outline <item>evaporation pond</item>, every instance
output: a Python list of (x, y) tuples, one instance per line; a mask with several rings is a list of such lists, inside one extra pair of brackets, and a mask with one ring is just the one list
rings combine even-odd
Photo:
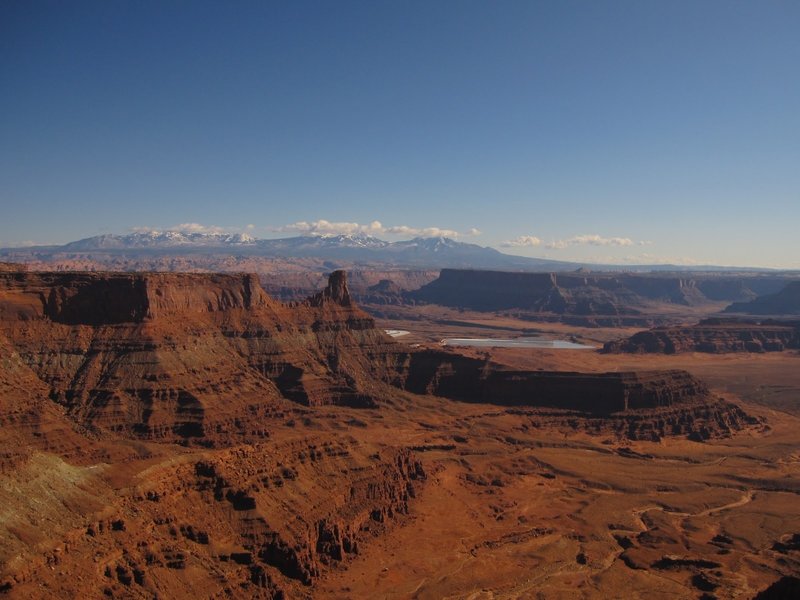
[(595, 347), (562, 340), (546, 340), (538, 338), (526, 338), (521, 338), (510, 339), (492, 338), (446, 338), (442, 340), (442, 345), (451, 346), (494, 347), (525, 348), (568, 349), (595, 349)]

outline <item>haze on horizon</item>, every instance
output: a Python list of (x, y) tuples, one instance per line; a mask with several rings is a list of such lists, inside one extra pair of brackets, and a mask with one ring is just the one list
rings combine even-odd
[(32, 243), (62, 243), (103, 233), (122, 233), (138, 228), (242, 231), (258, 237), (362, 231), (389, 240), (440, 234), (522, 255), (603, 263), (683, 263), (800, 268), (800, 35), (800, 3), (786, 1), (714, 2), (389, 2), (194, 3), (5, 2), (0, 9), (0, 247)]

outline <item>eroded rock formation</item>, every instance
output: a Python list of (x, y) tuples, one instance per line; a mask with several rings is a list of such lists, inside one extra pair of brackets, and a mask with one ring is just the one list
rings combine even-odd
[(621, 325), (643, 323), (642, 314), (649, 306), (667, 304), (686, 306), (695, 306), (726, 300), (743, 300), (755, 297), (755, 290), (774, 290), (785, 284), (785, 277), (707, 277), (676, 274), (574, 273), (536, 273), (443, 269), (439, 278), (418, 290), (406, 294), (412, 300), (484, 311), (517, 309), (541, 315), (562, 315), (565, 321), (577, 324)]
[(427, 485), (427, 468), (383, 419), (392, 414), (395, 424), (414, 417), (414, 404), (483, 403), (513, 420), (521, 432), (550, 427), (627, 440), (656, 440), (669, 435), (709, 440), (758, 423), (736, 406), (714, 398), (702, 383), (682, 371), (595, 374), (516, 371), (442, 350), (413, 350), (389, 338), (352, 301), (344, 272), (333, 273), (325, 290), (301, 303), (282, 304), (266, 294), (253, 275), (17, 273), (0, 274), (0, 478), (0, 503), (9, 508), (0, 527), (0, 589), (16, 597), (73, 597), (99, 592), (111, 597), (176, 597), (196, 593), (235, 598), (308, 598), (320, 577), (344, 567), (367, 544), (413, 512), (414, 499)]
[(733, 352), (771, 352), (800, 348), (800, 322), (782, 321), (749, 321), (730, 319), (706, 319), (693, 326), (677, 327), (661, 327), (638, 333), (627, 339), (605, 343), (603, 352), (654, 353), (673, 354), (684, 352), (726, 353)]
[(21, 362), (49, 387), (48, 395), (84, 425), (148, 439), (202, 439), (204, 443), (224, 442), (225, 435), (238, 433), (262, 438), (267, 432), (253, 417), (266, 418), (287, 400), (307, 405), (336, 404), (375, 406), (375, 399), (370, 394), (369, 355), (391, 342), (364, 313), (351, 306), (344, 275), (333, 274), (330, 286), (307, 303), (288, 307), (266, 296), (253, 275), (81, 274), (32, 274), (7, 276), (0, 280), (0, 323)]
[(788, 284), (781, 290), (776, 293), (763, 295), (748, 302), (737, 302), (726, 308), (726, 312), (751, 314), (758, 315), (795, 315), (800, 314), (800, 281), (795, 281)]

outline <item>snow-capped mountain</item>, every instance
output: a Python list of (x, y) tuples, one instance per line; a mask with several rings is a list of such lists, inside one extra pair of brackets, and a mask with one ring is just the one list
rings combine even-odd
[(310, 251), (328, 249), (382, 249), (392, 245), (390, 243), (362, 233), (357, 234), (337, 235), (322, 235), (304, 236), (276, 239), (262, 239), (258, 241), (259, 246), (266, 249), (281, 250)]
[(143, 257), (178, 255), (221, 254), (283, 258), (317, 258), (361, 264), (384, 264), (390, 266), (428, 269), (443, 268), (469, 268), (523, 270), (560, 270), (576, 268), (574, 264), (562, 262), (508, 255), (491, 248), (457, 241), (446, 237), (418, 238), (404, 241), (390, 242), (362, 233), (343, 235), (309, 235), (275, 239), (257, 239), (243, 233), (212, 233), (166, 230), (137, 232), (122, 235), (108, 234), (83, 239), (60, 246), (19, 248), (0, 251), (0, 256), (7, 254), (34, 253), (41, 258), (65, 253), (78, 254), (85, 258), (119, 255), (135, 260), (139, 254)]
[(87, 238), (66, 244), (61, 248), (65, 251), (105, 250), (147, 248), (171, 248), (183, 246), (198, 246), (203, 247), (252, 245), (256, 243), (256, 239), (244, 233), (213, 233), (170, 231), (148, 231), (146, 232), (136, 232), (124, 235), (118, 235), (108, 234)]

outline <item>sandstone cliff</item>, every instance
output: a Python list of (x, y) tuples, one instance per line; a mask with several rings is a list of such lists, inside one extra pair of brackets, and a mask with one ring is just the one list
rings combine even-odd
[(0, 326), (23, 363), (49, 388), (47, 394), (83, 425), (149, 439), (201, 440), (205, 443), (223, 443), (226, 435), (236, 433), (259, 437), (266, 435), (264, 427), (251, 418), (279, 411), (287, 400), (307, 405), (336, 404), (375, 406), (368, 374), (369, 353), (393, 342), (365, 314), (351, 305), (344, 276), (334, 274), (328, 287), (310, 302), (289, 306), (274, 301), (265, 294), (253, 275), (79, 274), (42, 274), (7, 275), (0, 279)]
[(512, 371), (444, 351), (411, 351), (375, 328), (372, 319), (353, 305), (344, 272), (333, 272), (326, 288), (303, 303), (279, 304), (264, 293), (253, 275), (79, 274), (17, 274), (0, 277), (0, 326), (22, 365), (38, 379), (43, 395), (55, 401), (77, 425), (126, 437), (215, 446), (229, 446), (233, 440), (262, 440), (270, 434), (267, 423), (292, 405), (374, 407), (404, 391), (462, 401), (565, 410), (593, 416), (703, 404), (712, 401), (705, 386), (684, 372), (581, 374), (577, 373)]
[(771, 352), (800, 348), (800, 323), (787, 321), (751, 321), (715, 319), (707, 319), (693, 326), (679, 327), (662, 327), (638, 333), (627, 339), (605, 343), (603, 352), (655, 353), (672, 354), (684, 352), (726, 353), (733, 352)]
[[(714, 398), (702, 383), (682, 371), (596, 374), (516, 371), (446, 351), (413, 350), (389, 338), (353, 303), (344, 273), (333, 272), (325, 289), (303, 302), (283, 304), (269, 297), (252, 275), (18, 273), (0, 274), (0, 501), (5, 511), (0, 526), (0, 591), (15, 597), (77, 597), (95, 594), (125, 598), (180, 597), (190, 595), (238, 598), (310, 598), (318, 581), (343, 568), (376, 538), (413, 517), (415, 498), (430, 485), (429, 466), (411, 451), (431, 427), (424, 420), (443, 411), (458, 419), (469, 403), (493, 405), (475, 409), (509, 418), (517, 435), (540, 428), (620, 440), (658, 440), (669, 435), (701, 440), (727, 435), (759, 423), (736, 405)], [(399, 439), (397, 427), (419, 428)]]
[(785, 278), (777, 277), (710, 276), (674, 274), (582, 273), (522, 273), (490, 271), (443, 269), (439, 278), (418, 290), (406, 294), (409, 299), (448, 306), (490, 311), (520, 309), (536, 313), (564, 315), (584, 319), (595, 316), (616, 318), (616, 324), (636, 322), (636, 316), (652, 304), (670, 304), (682, 306), (695, 306), (717, 301), (751, 299), (757, 294), (752, 290), (777, 289), (785, 282)]

